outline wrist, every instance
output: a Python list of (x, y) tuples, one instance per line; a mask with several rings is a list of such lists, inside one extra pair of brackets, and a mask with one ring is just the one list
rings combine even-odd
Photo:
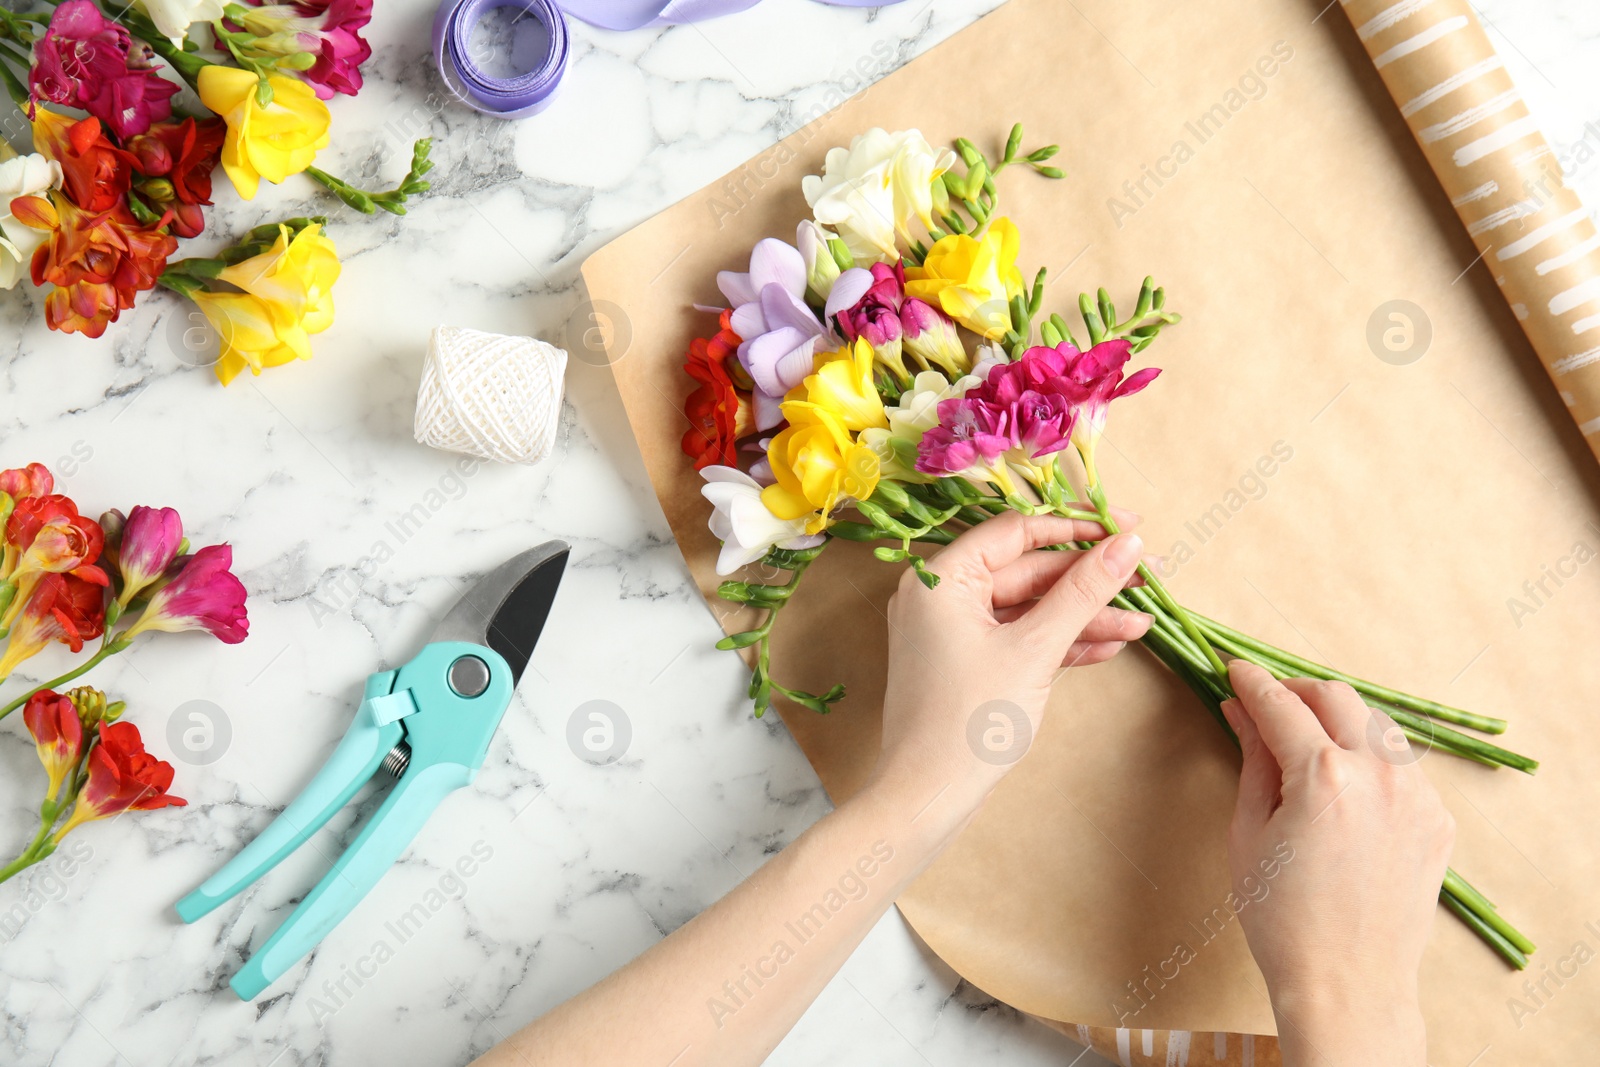
[(1423, 1067), (1426, 1063), (1426, 1034), (1415, 982), (1362, 982), (1358, 986), (1326, 981), (1289, 984), (1273, 993), (1272, 1002), (1286, 1067), (1303, 1064), (1336, 1067), (1382, 1063), (1402, 1067)]
[(870, 810), (874, 822), (893, 830), (910, 848), (927, 855), (930, 861), (946, 848), (971, 821), (988, 795), (989, 789), (975, 790), (969, 782), (952, 780), (946, 776), (923, 774), (912, 768), (898, 769), (880, 763), (864, 786), (846, 804)]

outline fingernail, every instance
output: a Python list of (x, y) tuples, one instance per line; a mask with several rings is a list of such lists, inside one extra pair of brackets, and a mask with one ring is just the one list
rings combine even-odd
[(1237, 734), (1237, 717), (1240, 709), (1237, 700), (1229, 698), (1220, 703), (1221, 711), (1231, 727), (1232, 727)]
[(1128, 575), (1137, 565), (1142, 554), (1142, 539), (1136, 534), (1129, 533), (1115, 536), (1106, 542), (1102, 557), (1102, 562), (1108, 574), (1114, 577), (1122, 578)]

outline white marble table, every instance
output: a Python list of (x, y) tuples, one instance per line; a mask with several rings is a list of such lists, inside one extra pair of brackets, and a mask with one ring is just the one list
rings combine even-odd
[[(574, 362), (556, 456), (534, 468), (487, 468), (452, 482), (453, 459), (411, 442), (411, 412), (427, 331), (438, 322), (557, 338), (578, 300), (577, 268), (589, 251), (783, 137), (830, 92), (892, 69), (996, 5), (993, 0), (917, 0), (869, 13), (784, 0), (705, 26), (615, 35), (579, 26), (564, 98), (541, 118), (511, 125), (429, 105), (438, 83), (424, 57), (432, 7), (424, 0), (381, 4), (365, 93), (335, 104), (335, 142), (323, 165), (350, 176), (393, 181), (412, 137), (435, 137), (436, 189), (403, 220), (339, 213), (331, 229), (345, 260), (335, 328), (316, 340), (317, 359), (221, 390), (182, 347), (183, 308), (167, 296), (147, 300), (95, 343), (46, 332), (35, 293), (0, 293), (0, 466), (49, 461), (86, 511), (144, 503), (179, 507), (196, 543), (230, 540), (251, 597), (252, 637), (228, 650), (195, 636), (158, 640), (90, 676), (126, 700), (154, 750), (175, 761), (187, 807), (80, 831), (93, 857), (64, 882), (24, 876), (0, 889), (0, 913), (27, 898), (39, 906), (0, 933), (0, 1060), (18, 1067), (197, 1064), (459, 1064), (632, 957), (720, 896), (827, 810), (827, 797), (777, 719), (749, 719), (740, 661), (710, 648), (718, 630), (691, 584), (649, 487), (607, 370)], [(256, 1004), (241, 1004), (225, 986), (243, 951), (273, 930), (351, 836), (352, 810), (246, 895), (192, 927), (177, 923), (170, 904), (255, 833), (309, 778), (343, 732), (365, 673), (409, 658), (470, 575), (551, 536), (574, 545), (559, 625), (547, 634), (475, 789), (451, 798), (365, 904)], [(775, 1065), (1085, 1064), (1102, 1062), (967, 985), (889, 914), (773, 1056)], [(1600, 199), (1600, 75), (1600, 8), (1585, 0), (1522, 4), (1499, 0), (1481, 7), (1499, 47), (1592, 205)], [(0, 729), (0, 812), (8, 854), (21, 843), (40, 773), (16, 721)], [(565, 738), (568, 716), (593, 699), (622, 708), (633, 732), (624, 758), (603, 768), (576, 759)], [(336, 207), (298, 178), (246, 205), (221, 194), (213, 232)], [(169, 724), (188, 701), (210, 701), (232, 738), (204, 764), (169, 739)], [(403, 943), (388, 928), (470, 854), (482, 862)], [(399, 537), (390, 523), (421, 503), (427, 520)], [(41, 678), (56, 672), (50, 655), (32, 665)]]

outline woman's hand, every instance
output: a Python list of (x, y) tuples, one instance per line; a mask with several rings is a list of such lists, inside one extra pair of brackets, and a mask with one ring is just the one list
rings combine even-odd
[(1222, 706), (1240, 741), (1244, 764), (1229, 839), (1230, 862), (1235, 891), (1253, 902), (1240, 913), (1241, 923), (1274, 1002), (1286, 1067), (1308, 1064), (1425, 1064), (1425, 1034), (1417, 1002), (1418, 971), (1454, 837), (1454, 822), (1420, 768), (1384, 743), (1395, 726), (1342, 683), (1292, 679), (1280, 683), (1262, 668), (1235, 660), (1229, 674), (1238, 698)]
[[(1098, 523), (1007, 513), (968, 531), (930, 561), (941, 582), (929, 590), (908, 569), (888, 607), (889, 669), (883, 716), (882, 750), (872, 786), (893, 790), (919, 809), (944, 792), (949, 830), (958, 829), (1023, 753), (1039, 727), (1051, 685), (1063, 668), (1103, 661), (1148, 630), (1150, 616), (1106, 606), (1133, 576), (1141, 555), (1141, 539), (1125, 532), (1086, 551), (1047, 551), (1046, 546), (1105, 537)], [(1131, 525), (1137, 517), (1117, 515), (1120, 524)]]

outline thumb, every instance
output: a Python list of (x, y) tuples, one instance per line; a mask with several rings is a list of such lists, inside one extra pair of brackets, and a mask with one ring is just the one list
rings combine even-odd
[(1016, 625), (1035, 634), (1055, 655), (1053, 662), (1059, 663), (1090, 622), (1127, 583), (1141, 560), (1142, 542), (1137, 534), (1123, 533), (1108, 539), (1081, 553), (1079, 557), (1045, 593), (1038, 602)]

